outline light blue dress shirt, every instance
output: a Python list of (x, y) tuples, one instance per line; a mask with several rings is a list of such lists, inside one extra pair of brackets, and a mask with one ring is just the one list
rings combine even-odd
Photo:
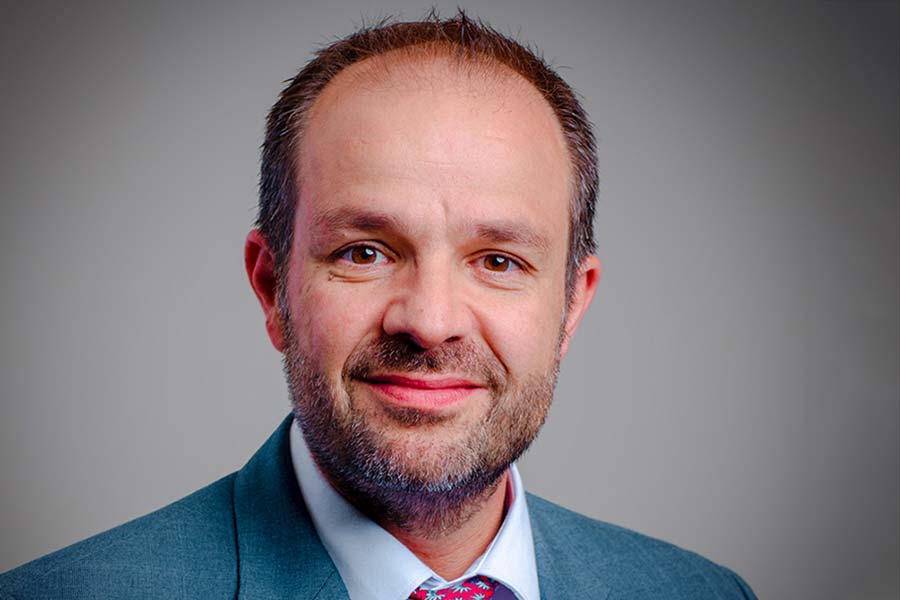
[(494, 593), (493, 600), (540, 600), (533, 540), (525, 494), (519, 474), (514, 464), (510, 467), (508, 509), (500, 529), (486, 551), (457, 579), (448, 581), (435, 573), (397, 539), (359, 511), (334, 490), (315, 465), (298, 425), (295, 421), (290, 430), (290, 447), (293, 466), (306, 504), (317, 532), (343, 580), (351, 600), (406, 600), (416, 588), (435, 589), (447, 587), (476, 575), (483, 575), (499, 581), (503, 586)]

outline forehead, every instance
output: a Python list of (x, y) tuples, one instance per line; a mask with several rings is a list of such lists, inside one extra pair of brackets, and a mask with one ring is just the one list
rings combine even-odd
[(368, 203), (379, 202), (400, 192), (405, 208), (427, 202), (442, 204), (446, 211), (471, 208), (473, 204), (506, 212), (514, 211), (554, 229), (555, 237), (567, 230), (572, 171), (560, 126), (548, 103), (532, 85), (513, 71), (496, 65), (486, 69), (462, 64), (457, 59), (437, 56), (400, 58), (388, 56), (365, 60), (342, 71), (324, 90), (310, 112), (299, 155), (300, 201), (305, 210), (363, 195)]

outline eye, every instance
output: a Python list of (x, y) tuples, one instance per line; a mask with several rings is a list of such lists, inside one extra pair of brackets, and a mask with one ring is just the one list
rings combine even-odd
[(482, 257), (480, 260), (483, 266), (486, 270), (498, 273), (504, 273), (516, 270), (521, 268), (517, 261), (507, 256), (499, 254), (489, 254)]
[(389, 259), (383, 252), (369, 245), (357, 245), (345, 249), (340, 253), (339, 258), (356, 265), (374, 265), (387, 263)]

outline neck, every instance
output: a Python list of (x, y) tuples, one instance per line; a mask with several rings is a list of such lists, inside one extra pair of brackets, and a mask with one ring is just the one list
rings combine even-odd
[(499, 530), (504, 516), (509, 474), (507, 469), (487, 494), (471, 504), (465, 518), (456, 522), (454, 527), (443, 529), (436, 536), (434, 531), (423, 531), (416, 527), (400, 526), (392, 522), (378, 522), (381, 526), (395, 537), (436, 573), (448, 581), (463, 575), (468, 567), (485, 551)]

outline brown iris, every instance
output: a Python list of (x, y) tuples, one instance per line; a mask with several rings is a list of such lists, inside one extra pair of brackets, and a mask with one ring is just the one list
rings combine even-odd
[(376, 250), (367, 246), (358, 246), (351, 249), (350, 256), (351, 261), (356, 264), (371, 264), (375, 262), (378, 254)]
[(489, 255), (484, 258), (483, 265), (489, 270), (497, 272), (505, 272), (510, 270), (513, 265), (510, 259), (501, 255)]

